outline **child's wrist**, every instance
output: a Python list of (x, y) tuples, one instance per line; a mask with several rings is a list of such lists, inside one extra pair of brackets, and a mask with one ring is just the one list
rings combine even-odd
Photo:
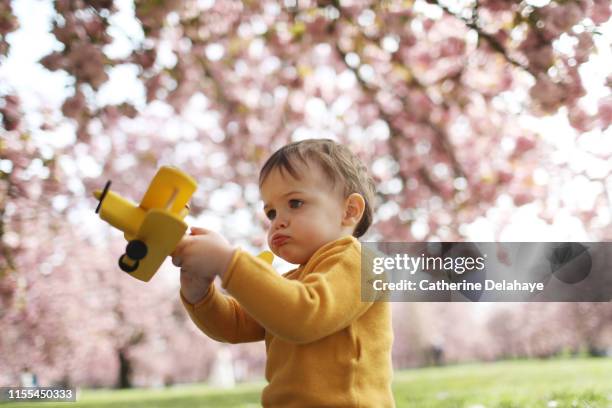
[(225, 276), (228, 272), (228, 270), (230, 267), (235, 254), (238, 249), (237, 247), (228, 247), (226, 251), (224, 251), (224, 258), (223, 267), (219, 270), (217, 274), (222, 281), (223, 281)]

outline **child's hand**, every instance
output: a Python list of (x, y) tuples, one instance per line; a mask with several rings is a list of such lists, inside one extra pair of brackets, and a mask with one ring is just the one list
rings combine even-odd
[(204, 296), (217, 275), (222, 276), (229, 264), (235, 250), (224, 237), (212, 231), (192, 226), (190, 236), (183, 237), (171, 255), (173, 264), (181, 268), (180, 280), (182, 293), (186, 300), (193, 304), (198, 303)]

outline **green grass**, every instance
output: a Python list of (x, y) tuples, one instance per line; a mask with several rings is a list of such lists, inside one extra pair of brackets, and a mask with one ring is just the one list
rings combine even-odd
[(487, 364), (473, 364), (453, 366), (441, 368), (429, 368), (399, 372), (395, 374), (394, 391), (397, 406), (427, 408), (478, 407), (521, 408), (539, 407), (554, 408), (571, 407), (594, 408), (612, 408), (612, 359), (573, 359), (571, 360), (525, 360), (509, 361)]
[[(397, 407), (440, 408), (491, 408), (529, 408), (533, 407), (556, 408), (612, 408), (612, 359), (596, 359), (528, 360), (509, 361), (486, 364), (481, 363), (408, 370), (396, 372), (393, 387)], [(160, 408), (204, 407), (221, 408), (226, 407), (236, 408), (259, 407), (259, 397), (263, 382), (239, 386), (231, 390), (221, 390), (202, 385), (191, 385), (155, 390), (136, 389), (115, 391), (111, 390), (83, 390), (79, 394), (77, 403), (20, 403), (0, 404), (2, 408), (51, 407), (70, 407), (107, 408), (111, 407)]]

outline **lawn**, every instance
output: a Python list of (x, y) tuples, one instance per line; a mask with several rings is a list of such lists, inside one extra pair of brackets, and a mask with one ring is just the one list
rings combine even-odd
[[(593, 359), (530, 360), (508, 361), (486, 364), (481, 363), (409, 370), (396, 372), (393, 387), (397, 407), (440, 408), (483, 408), (487, 407), (512, 408), (542, 407), (547, 408), (579, 407), (584, 408), (612, 408), (612, 358)], [(193, 385), (151, 390), (136, 389), (116, 391), (84, 390), (79, 393), (77, 403), (0, 404), (2, 408), (51, 407), (71, 407), (105, 408), (114, 407), (188, 408), (197, 407), (218, 408), (259, 407), (259, 395), (264, 383), (253, 383), (239, 386), (231, 390), (221, 390), (202, 385)]]

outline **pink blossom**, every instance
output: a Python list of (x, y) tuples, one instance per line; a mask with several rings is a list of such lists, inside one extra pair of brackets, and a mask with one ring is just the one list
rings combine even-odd
[(537, 77), (535, 85), (529, 90), (529, 94), (531, 97), (539, 106), (544, 112), (553, 112), (557, 110), (559, 106), (561, 106), (566, 97), (566, 93), (561, 84), (553, 82), (551, 78), (544, 74), (542, 74)]
[(6, 95), (4, 98), (4, 106), (0, 108), (0, 114), (2, 114), (3, 125), (8, 131), (17, 130), (21, 122), (20, 100), (18, 96), (14, 95)]
[(11, 8), (11, 2), (3, 2), (0, 5), (0, 33), (3, 37), (7, 34), (11, 32), (16, 30), (19, 26), (18, 20), (16, 18), (12, 13)]
[(516, 141), (516, 143), (514, 151), (514, 155), (521, 155), (533, 149), (536, 145), (534, 140), (530, 137), (523, 136), (519, 136)]
[(513, 178), (514, 176), (512, 172), (508, 170), (502, 170), (498, 171), (498, 180), (500, 184), (504, 184), (510, 182)]
[(566, 103), (571, 104), (575, 103), (578, 99), (586, 94), (586, 91), (583, 85), (581, 76), (576, 65), (572, 66), (566, 58), (562, 58), (562, 62), (565, 68), (566, 73), (565, 77), (563, 81), (563, 85), (566, 91)]
[(550, 4), (540, 9), (538, 13), (541, 15), (543, 26), (543, 33), (548, 41), (558, 37), (563, 33), (568, 31), (584, 17), (584, 11), (579, 5), (574, 2), (568, 2), (561, 4), (552, 1)]
[(98, 43), (105, 44), (110, 42), (110, 36), (106, 32), (106, 24), (101, 19), (96, 17), (97, 18), (91, 18), (85, 21), (83, 25), (87, 34), (92, 42)]
[(444, 58), (449, 57), (453, 57), (461, 55), (465, 52), (465, 40), (455, 37), (451, 37), (445, 41), (440, 45), (440, 57)]
[(552, 46), (549, 44), (543, 44), (542, 46), (525, 51), (525, 55), (527, 56), (529, 62), (529, 66), (536, 71), (545, 71), (553, 64), (554, 60), (554, 55)]
[(534, 29), (528, 30), (528, 32), (526, 37), (520, 45), (519, 48), (525, 55), (531, 68), (536, 71), (545, 71), (554, 63), (554, 56), (552, 44), (543, 40)]
[(151, 68), (155, 62), (157, 57), (157, 50), (154, 48), (150, 49), (146, 49), (137, 51), (132, 54), (131, 58), (135, 63), (139, 65), (146, 70)]
[(484, 0), (480, 2), (480, 6), (488, 9), (495, 12), (504, 11), (514, 10), (518, 7), (516, 2), (513, 0)]
[(90, 0), (89, 3), (93, 7), (99, 10), (102, 9), (113, 9), (114, 7), (114, 0)]
[(589, 16), (595, 24), (602, 24), (609, 20), (612, 14), (612, 5), (609, 0), (593, 0), (593, 6), (591, 12)]
[(306, 29), (308, 33), (312, 39), (312, 41), (318, 42), (323, 41), (326, 35), (330, 22), (328, 19), (323, 16), (317, 16), (313, 21), (306, 24)]
[(594, 44), (592, 34), (587, 32), (584, 32), (577, 35), (578, 41), (574, 49), (575, 55), (574, 57), (578, 63), (583, 63), (587, 61), (589, 57), (593, 50)]
[(157, 92), (161, 89), (162, 85), (162, 74), (156, 74), (150, 78), (145, 81), (146, 97), (147, 103), (157, 99)]
[(496, 40), (501, 44), (505, 44), (506, 42), (510, 37), (509, 32), (504, 29), (498, 29), (493, 35)]
[(66, 116), (75, 119), (81, 116), (86, 107), (85, 97), (81, 91), (77, 91), (74, 95), (66, 99), (62, 106), (62, 113)]
[(65, 66), (65, 58), (62, 53), (58, 52), (54, 52), (47, 55), (40, 60), (40, 63), (46, 68), (52, 71), (55, 71), (59, 69), (63, 69)]
[(514, 203), (516, 206), (520, 206), (524, 205), (533, 201), (535, 197), (534, 197), (533, 193), (532, 193), (528, 191), (523, 191), (525, 192), (519, 192), (514, 195), (513, 198)]
[(63, 25), (59, 25), (56, 23), (53, 28), (52, 33), (56, 36), (57, 40), (65, 44), (71, 43), (75, 40), (86, 40), (86, 33), (85, 29), (77, 19), (71, 14), (67, 14), (64, 19), (65, 20)]
[(581, 108), (577, 106), (573, 106), (568, 109), (569, 110), (568, 117), (569, 122), (572, 127), (581, 132), (585, 132), (591, 130), (595, 124), (594, 120), (595, 118), (588, 114)]
[(425, 18), (424, 20), (423, 18), (422, 24), (423, 28), (426, 32), (431, 30), (434, 26), (435, 25), (435, 21), (431, 19), (427, 18)]
[(72, 1), (70, 0), (55, 0), (54, 4), (56, 11), (62, 15), (67, 14), (72, 10)]
[(605, 130), (609, 127), (612, 122), (612, 97), (608, 96), (599, 100), (598, 105), (598, 116), (600, 123), (601, 128)]
[(73, 72), (77, 79), (91, 84), (93, 88), (97, 90), (103, 83), (107, 81), (108, 76), (105, 70), (105, 58), (100, 48), (88, 42), (78, 42), (72, 46), (70, 53), (67, 55), (68, 61), (66, 65), (69, 71)]
[(9, 44), (6, 39), (7, 34), (14, 31), (19, 27), (19, 23), (17, 19), (12, 12), (11, 8), (12, 6), (12, 2), (5, 2), (0, 2), (0, 56), (8, 53), (9, 48)]

